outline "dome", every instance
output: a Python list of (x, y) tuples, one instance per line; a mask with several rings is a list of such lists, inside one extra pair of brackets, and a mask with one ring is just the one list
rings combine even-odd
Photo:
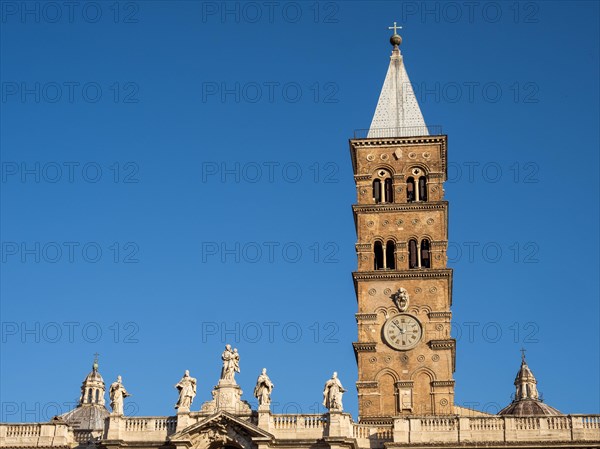
[(84, 380), (84, 383), (90, 383), (95, 382), (104, 383), (103, 379), (99, 372), (96, 370), (92, 370), (86, 377)]
[(554, 416), (563, 415), (560, 411), (542, 402), (539, 398), (539, 394), (537, 388), (537, 380), (528, 366), (525, 359), (524, 350), (523, 351), (521, 365), (514, 382), (516, 389), (515, 398), (511, 404), (501, 410), (497, 415), (512, 416), (524, 416), (539, 415)]
[(103, 406), (92, 404), (84, 404), (60, 416), (61, 419), (77, 430), (103, 430), (105, 420), (110, 414), (108, 410)]
[(500, 411), (497, 415), (524, 416), (536, 415), (557, 416), (563, 415), (562, 413), (556, 409), (538, 400), (528, 399), (524, 399), (522, 400), (514, 401), (509, 405)]

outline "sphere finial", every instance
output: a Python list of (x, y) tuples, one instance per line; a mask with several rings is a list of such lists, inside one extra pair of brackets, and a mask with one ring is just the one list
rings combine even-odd
[(402, 43), (402, 39), (400, 35), (397, 32), (398, 29), (402, 29), (402, 26), (397, 26), (397, 22), (394, 22), (394, 24), (392, 27), (388, 27), (388, 29), (393, 30), (393, 34), (390, 38), (390, 43), (395, 47), (393, 48), (398, 48), (401, 44)]
[(99, 354), (97, 352), (94, 354), (93, 371), (96, 372), (98, 371), (98, 358)]

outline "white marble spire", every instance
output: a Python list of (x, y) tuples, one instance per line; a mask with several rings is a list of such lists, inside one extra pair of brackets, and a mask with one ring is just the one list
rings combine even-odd
[(393, 47), (390, 63), (368, 134), (367, 138), (386, 137), (424, 136), (429, 134), (406, 70), (399, 47), (402, 41), (401, 37), (396, 32), (398, 28), (394, 22), (394, 35), (389, 39)]

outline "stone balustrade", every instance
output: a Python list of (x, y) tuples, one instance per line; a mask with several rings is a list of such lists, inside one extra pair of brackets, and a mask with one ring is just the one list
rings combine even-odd
[(319, 414), (300, 414), (296, 415), (290, 414), (270, 414), (266, 430), (273, 434), (277, 438), (322, 438), (328, 423), (327, 415)]
[(128, 417), (110, 416), (108, 428), (106, 434), (106, 438), (111, 439), (119, 439), (125, 441), (165, 441), (169, 435), (175, 433), (177, 424), (177, 417)]
[[(358, 448), (416, 447), (439, 443), (448, 445), (459, 444), (463, 447), (528, 442), (548, 447), (560, 442), (597, 443), (600, 448), (600, 415), (531, 416), (523, 417), (498, 416), (478, 417), (443, 416), (399, 417), (394, 419), (393, 424), (379, 423), (369, 424), (353, 422), (348, 413), (312, 414), (272, 414), (267, 411), (258, 414), (258, 426), (273, 435), (276, 439), (319, 440), (325, 437), (355, 438)], [(0, 424), (0, 448), (37, 447), (75, 447), (82, 439), (81, 435), (77, 436), (69, 426), (63, 423), (33, 423), (29, 424)], [(111, 416), (103, 439), (131, 442), (152, 442), (159, 445), (166, 441), (177, 429), (178, 420), (185, 416), (161, 417), (125, 417)], [(190, 422), (196, 422), (200, 417), (193, 417)]]
[(0, 447), (11, 448), (25, 447), (29, 448), (34, 447), (47, 447), (68, 448), (77, 446), (73, 431), (67, 424), (61, 423), (4, 423), (0, 425)]

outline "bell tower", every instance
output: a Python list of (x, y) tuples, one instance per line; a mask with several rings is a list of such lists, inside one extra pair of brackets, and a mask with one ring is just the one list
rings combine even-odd
[(448, 203), (444, 199), (443, 185), (447, 177), (447, 138), (439, 128), (426, 125), (408, 77), (400, 49), (401, 40), (394, 22), (394, 33), (390, 40), (393, 48), (389, 67), (370, 128), (349, 141), (358, 202), (353, 207), (357, 239), (358, 268), (353, 276), (358, 305), (357, 321), (358, 339), (354, 346), (358, 367), (358, 382), (359, 418), (361, 422), (383, 422), (400, 415), (452, 415), (454, 397), (455, 341), (451, 338), (452, 270), (447, 268), (448, 218)]

